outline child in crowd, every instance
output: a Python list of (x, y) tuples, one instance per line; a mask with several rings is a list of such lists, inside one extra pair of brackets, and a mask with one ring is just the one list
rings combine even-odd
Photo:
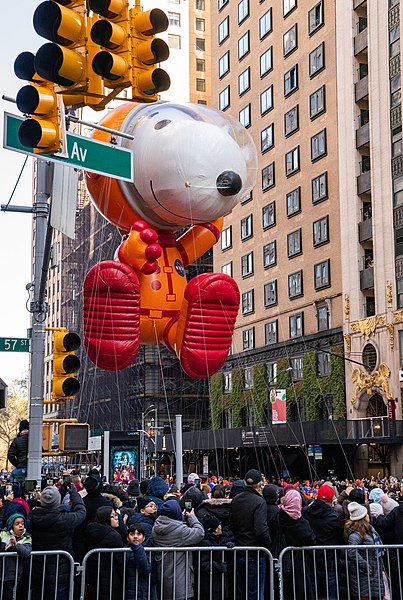
[(127, 546), (132, 550), (127, 555), (126, 578), (126, 591), (125, 600), (155, 600), (156, 596), (154, 588), (152, 587), (149, 594), (149, 587), (151, 584), (150, 572), (151, 574), (151, 562), (145, 551), (143, 544), (146, 539), (145, 531), (142, 525), (138, 524), (129, 525), (127, 537)]

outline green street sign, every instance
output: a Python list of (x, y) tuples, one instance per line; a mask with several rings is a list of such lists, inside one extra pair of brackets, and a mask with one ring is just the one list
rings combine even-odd
[(9, 352), (30, 352), (30, 340), (27, 338), (0, 338), (0, 351)]
[(37, 154), (31, 149), (27, 148), (20, 143), (18, 136), (19, 125), (25, 120), (21, 117), (4, 112), (4, 121), (3, 148), (31, 155), (37, 158), (44, 158), (73, 168), (77, 168), (118, 179), (132, 182), (134, 177), (133, 170), (132, 152), (127, 149), (95, 140), (72, 133), (66, 131), (67, 142), (66, 157), (58, 156), (58, 154)]

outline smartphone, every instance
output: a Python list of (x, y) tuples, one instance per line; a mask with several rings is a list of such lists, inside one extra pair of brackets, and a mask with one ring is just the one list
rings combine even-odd
[(64, 475), (63, 476), (63, 481), (64, 483), (69, 485), (71, 481), (71, 476), (68, 474)]
[(48, 486), (52, 486), (54, 482), (53, 479), (47, 479), (47, 484)]
[(13, 488), (12, 489), (12, 484), (6, 484), (6, 491), (5, 495), (7, 496), (11, 493)]
[(23, 484), (24, 492), (27, 493), (32, 492), (34, 491), (37, 484), (37, 481), (35, 480), (30, 480), (26, 479)]
[(192, 509), (192, 501), (185, 501), (184, 503), (186, 512), (190, 512)]

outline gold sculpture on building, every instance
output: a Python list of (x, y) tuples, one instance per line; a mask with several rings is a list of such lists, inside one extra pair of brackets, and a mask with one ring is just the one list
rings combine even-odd
[(381, 363), (378, 369), (371, 374), (364, 373), (360, 368), (355, 368), (352, 373), (352, 380), (355, 384), (354, 394), (351, 400), (351, 403), (354, 407), (358, 398), (364, 390), (365, 390), (368, 395), (372, 395), (372, 388), (376, 388), (382, 391), (388, 401), (393, 400), (393, 396), (389, 389), (389, 384), (388, 379), (390, 376), (390, 368), (385, 363)]
[(351, 335), (348, 333), (344, 333), (343, 335), (345, 343), (345, 350), (347, 355), (350, 355), (351, 351)]
[(393, 297), (392, 292), (392, 283), (389, 279), (387, 282), (386, 296), (387, 300), (387, 308), (390, 309), (392, 308), (392, 301)]
[(392, 352), (394, 349), (395, 338), (394, 335), (394, 325), (391, 323), (387, 323), (386, 326), (388, 330), (389, 334), (389, 338), (390, 348)]
[(349, 319), (350, 311), (350, 299), (348, 294), (345, 294), (344, 301), (344, 308), (345, 318), (348, 322)]
[(375, 332), (376, 327), (386, 325), (386, 319), (385, 315), (374, 315), (365, 319), (355, 322), (351, 324), (351, 330), (354, 332), (359, 332), (364, 336), (366, 341), (369, 341), (370, 338)]

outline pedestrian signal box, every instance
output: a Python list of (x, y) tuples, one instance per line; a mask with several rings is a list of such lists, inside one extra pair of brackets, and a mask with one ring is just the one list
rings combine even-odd
[(65, 452), (81, 452), (88, 451), (89, 441), (89, 425), (86, 423), (64, 423), (59, 425), (59, 450)]

